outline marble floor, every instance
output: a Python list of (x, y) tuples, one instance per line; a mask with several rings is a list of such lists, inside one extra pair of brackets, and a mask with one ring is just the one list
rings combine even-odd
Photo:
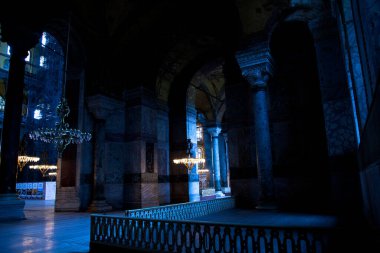
[[(26, 220), (16, 221), (0, 222), (0, 252), (22, 253), (51, 252), (58, 253), (62, 252), (69, 253), (89, 252), (89, 243), (90, 213), (86, 212), (54, 212), (54, 201), (48, 200), (25, 200), (25, 210)], [(219, 213), (198, 218), (196, 220), (216, 222), (223, 221), (228, 221), (234, 223), (238, 223), (262, 225), (297, 226), (308, 226), (331, 227), (336, 226), (336, 220), (334, 216), (269, 212), (250, 210), (231, 209), (223, 211)], [(110, 212), (113, 214), (122, 215), (122, 212)]]
[(90, 213), (78, 212), (73, 213), (59, 212), (54, 212), (54, 200), (26, 200), (24, 211), (26, 218), (25, 220), (4, 222), (0, 222), (0, 252), (24, 253), (45, 252), (89, 252), (89, 241)]

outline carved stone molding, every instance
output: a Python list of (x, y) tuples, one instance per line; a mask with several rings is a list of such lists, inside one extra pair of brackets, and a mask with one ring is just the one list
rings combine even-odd
[(259, 88), (265, 87), (269, 79), (273, 72), (273, 63), (269, 48), (267, 41), (263, 41), (259, 42), (255, 42), (255, 45), (248, 47), (244, 50), (239, 51), (236, 55), (237, 61), (241, 69), (242, 74), (245, 78), (252, 86), (256, 86)]

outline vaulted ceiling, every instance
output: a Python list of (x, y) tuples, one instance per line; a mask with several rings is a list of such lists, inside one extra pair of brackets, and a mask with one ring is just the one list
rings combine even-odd
[[(42, 0), (33, 2), (9, 1), (1, 11), (0, 20), (35, 29), (48, 29), (64, 43), (65, 39), (65, 23), (70, 13), (73, 34), (72, 43), (78, 43), (70, 49), (75, 53), (71, 61), (79, 60), (89, 74), (86, 78), (89, 89), (105, 90), (118, 95), (125, 88), (143, 85), (156, 92), (159, 98), (167, 101), (173, 85), (186, 85), (190, 90), (188, 99), (210, 120), (221, 119), (224, 106), (224, 76), (222, 72), (223, 57), (237, 49), (243, 39), (256, 32), (264, 30), (273, 13), (274, 8), (289, 2), (281, 0), (186, 0), (182, 1), (166, 0), (117, 0), (97, 1), (89, 0), (53, 1)], [(180, 82), (175, 82), (176, 77), (186, 75)], [(183, 71), (190, 72), (183, 75)]]

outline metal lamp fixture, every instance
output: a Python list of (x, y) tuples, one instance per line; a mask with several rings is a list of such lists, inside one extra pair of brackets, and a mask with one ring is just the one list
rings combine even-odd
[(43, 177), (45, 177), (48, 171), (53, 170), (57, 170), (57, 166), (55, 165), (51, 165), (41, 164), (39, 165), (29, 165), (29, 168), (32, 169), (36, 169), (40, 170), (41, 173)]
[(22, 170), (27, 163), (32, 162), (36, 162), (40, 160), (40, 158), (38, 157), (34, 157), (23, 155), (19, 156), (18, 157), (18, 166), (20, 169), (21, 172)]
[(191, 139), (187, 139), (187, 149), (186, 151), (187, 157), (178, 159), (174, 159), (173, 162), (176, 164), (181, 164), (185, 165), (189, 172), (196, 164), (202, 163), (205, 163), (205, 159), (203, 158), (195, 158), (191, 157), (191, 151), (193, 144), (191, 143)]

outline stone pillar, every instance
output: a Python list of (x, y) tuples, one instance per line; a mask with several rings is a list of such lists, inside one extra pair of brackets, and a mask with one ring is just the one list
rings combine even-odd
[(107, 204), (104, 196), (105, 176), (105, 169), (104, 165), (105, 155), (105, 123), (105, 118), (101, 117), (96, 113), (98, 108), (94, 108), (99, 105), (94, 105), (93, 109), (89, 106), (95, 118), (94, 145), (94, 150), (93, 179), (93, 190), (92, 201), (88, 209), (91, 212), (100, 212), (109, 211), (113, 208)]
[(122, 103), (114, 100), (102, 95), (96, 95), (87, 98), (87, 102), (89, 110), (93, 115), (95, 119), (94, 146), (94, 154), (93, 183), (93, 194), (92, 201), (88, 209), (92, 212), (103, 212), (112, 210), (112, 208), (106, 201), (104, 190), (105, 186), (105, 174), (106, 166), (105, 161), (106, 159), (105, 154), (106, 132), (106, 121), (109, 115), (114, 111), (119, 108), (123, 105)]
[(240, 58), (239, 65), (241, 66), (242, 72), (251, 87), (252, 94), (251, 97), (255, 130), (256, 153), (257, 163), (258, 187), (259, 188), (256, 209), (276, 209), (274, 184), (272, 168), (272, 155), (269, 123), (267, 93), (267, 84), (271, 70), (271, 57), (269, 53), (269, 49), (266, 43), (258, 45), (257, 50), (252, 50), (254, 54), (244, 59)]
[(126, 105), (125, 118), (125, 134), (126, 138), (125, 147), (126, 152), (124, 178), (124, 204), (128, 209), (135, 208), (141, 208), (159, 205), (159, 192), (158, 179), (157, 156), (157, 102), (152, 92), (144, 87), (139, 87), (124, 92)]
[(224, 135), (221, 133), (218, 138), (219, 146), (219, 150), (220, 168), (220, 175), (222, 192), (224, 192), (224, 188), (225, 188), (227, 184), (227, 180), (226, 159), (226, 155), (225, 144)]
[(11, 48), (11, 53), (7, 89), (6, 93), (1, 148), (0, 183), (0, 220), (25, 219), (23, 210), (25, 204), (24, 200), (18, 199), (16, 192), (16, 178), (18, 154), (22, 113), (22, 105), (24, 85), (25, 63), (25, 59), (28, 54), (28, 50), (32, 48), (38, 41), (40, 34), (26, 31), (19, 27), (9, 26), (5, 22), (2, 26), (2, 40), (7, 42)]
[[(190, 106), (187, 106), (186, 112), (186, 116), (187, 120), (186, 119), (187, 129), (187, 135), (189, 139), (190, 139), (192, 144), (191, 157), (196, 157), (197, 143), (196, 129), (197, 113), (195, 108)], [(189, 202), (199, 201), (200, 199), (199, 179), (198, 170), (198, 165), (195, 165), (189, 172), (188, 178), (189, 192)]]
[[(345, 67), (343, 45), (347, 41), (339, 39), (339, 30), (337, 26), (337, 19), (326, 15), (325, 17), (309, 22), (309, 27), (313, 35), (319, 76), (321, 96), (326, 134), (328, 158), (328, 172), (330, 180), (331, 192), (324, 193), (326, 187), (320, 190), (326, 198), (327, 206), (336, 212), (342, 214), (344, 220), (350, 215), (355, 216), (358, 210), (354, 208), (347, 209), (346, 206), (358, 206), (353, 203), (359, 203), (361, 198), (357, 193), (360, 191), (356, 174), (350, 172), (358, 170), (356, 162), (357, 158), (355, 154), (357, 147), (355, 125), (355, 114), (353, 114), (352, 100), (350, 94), (352, 82), (356, 77), (348, 78)], [(349, 34), (355, 37), (354, 33)]]
[(203, 134), (204, 145), (205, 153), (205, 160), (206, 158), (205, 164), (205, 168), (208, 168), (209, 170), (208, 187), (206, 188), (214, 188), (215, 183), (214, 182), (214, 169), (212, 165), (213, 164), (212, 159), (212, 139), (210, 134), (208, 131), (204, 131)]
[(217, 197), (223, 197), (224, 195), (221, 188), (221, 182), (220, 167), (219, 148), (219, 142), (218, 140), (221, 129), (220, 127), (210, 127), (212, 128), (208, 128), (208, 130), (212, 137), (212, 149), (213, 165), (215, 176), (215, 193)]
[(169, 165), (170, 161), (169, 156), (170, 152), (169, 141), (169, 110), (166, 102), (162, 101), (157, 101), (157, 162), (158, 178), (159, 200), (159, 205), (163, 205), (170, 204), (171, 200), (170, 195), (170, 170)]
[(223, 162), (225, 163), (225, 173), (223, 173), (222, 184), (222, 189), (223, 193), (228, 194), (232, 193), (231, 192), (229, 174), (229, 166), (228, 147), (228, 135), (227, 133), (223, 133), (223, 141), (224, 151), (224, 158), (225, 158)]
[(263, 78), (254, 78), (254, 80), (250, 77), (247, 78), (252, 87), (253, 97), (253, 104), (255, 124), (256, 153), (257, 159), (259, 191), (258, 204), (256, 208), (261, 209), (276, 208), (274, 201), (274, 186), (272, 170), (272, 157), (269, 124), (267, 98), (267, 90), (266, 92), (267, 82), (265, 75)]

